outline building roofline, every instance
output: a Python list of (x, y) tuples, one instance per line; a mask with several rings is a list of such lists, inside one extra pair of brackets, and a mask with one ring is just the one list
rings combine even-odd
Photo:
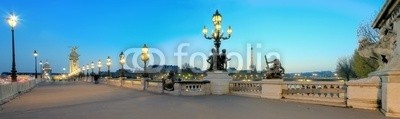
[(375, 20), (373, 21), (372, 26), (374, 28), (381, 28), (384, 24), (385, 23), (387, 18), (391, 16), (390, 15), (394, 10), (396, 7), (400, 2), (399, 0), (386, 0), (386, 1), (384, 5), (378, 14)]

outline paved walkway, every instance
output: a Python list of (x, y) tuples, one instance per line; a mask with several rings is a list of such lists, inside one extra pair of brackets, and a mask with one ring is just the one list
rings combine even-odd
[(99, 85), (77, 82), (63, 84), (42, 84), (31, 91), (31, 92), (18, 97), (10, 102), (1, 106), (0, 119), (96, 119), (384, 119), (386, 117), (377, 111), (335, 107), (307, 104), (283, 101), (225, 95), (221, 96), (198, 96), (194, 97), (180, 96), (175, 96), (160, 94), (155, 94), (122, 88), (103, 85)]

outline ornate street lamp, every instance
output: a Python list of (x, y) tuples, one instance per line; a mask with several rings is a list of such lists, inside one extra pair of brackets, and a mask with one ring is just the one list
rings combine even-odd
[(107, 60), (106, 64), (108, 68), (108, 72), (107, 70), (108, 73), (108, 76), (111, 77), (110, 69), (111, 63), (111, 59), (109, 55), (106, 60)]
[(101, 71), (102, 63), (100, 59), (98, 62), (98, 66), (97, 64), (99, 70), (98, 71), (98, 75), (100, 75)]
[(145, 43), (144, 46), (142, 48), (141, 59), (144, 63), (144, 75), (142, 76), (147, 77), (147, 69), (146, 71), (147, 67), (147, 62), (149, 59), (149, 52), (148, 54), (149, 50), (148, 48)]
[(37, 79), (37, 58), (38, 54), (36, 50), (34, 50), (33, 55), (35, 59), (35, 79)]
[(63, 72), (63, 74), (66, 74), (66, 71), (65, 73), (66, 69), (67, 68), (62, 68)]
[(126, 61), (125, 56), (122, 51), (119, 56), (120, 60), (121, 70), (120, 69), (121, 74), (120, 72), (120, 77), (124, 77), (124, 65)]
[[(85, 70), (86, 70), (85, 66), (82, 66), (82, 72), (84, 78), (85, 76)], [(82, 75), (81, 74), (81, 76), (82, 76)]]
[(39, 78), (43, 78), (43, 64), (41, 60), (40, 60), (39, 64), (40, 64), (41, 73), (41, 77)]
[(87, 77), (89, 77), (89, 71), (90, 69), (89, 64), (86, 65)]
[(12, 82), (17, 82), (17, 77), (16, 72), (17, 74), (15, 59), (15, 51), (14, 36), (14, 28), (15, 28), (17, 24), (19, 19), (17, 18), (19, 17), (14, 14), (15, 13), (10, 13), (10, 16), (6, 19), (11, 28), (12, 36), (12, 63), (11, 76)]
[(232, 29), (230, 25), (227, 30), (228, 36), (224, 36), (223, 30), (221, 29), (222, 17), (218, 10), (217, 9), (214, 15), (213, 13), (212, 20), (214, 25), (214, 29), (212, 34), (210, 35), (212, 36), (208, 36), (208, 31), (205, 25), (202, 31), (203, 33), (203, 34), (206, 39), (212, 40), (214, 41), (215, 49), (216, 47), (216, 52), (219, 53), (219, 48), (221, 44), (221, 40), (226, 40), (230, 38), (232, 33)]
[(91, 72), (92, 70), (91, 75), (94, 75), (94, 69), (95, 67), (94, 62), (91, 62)]

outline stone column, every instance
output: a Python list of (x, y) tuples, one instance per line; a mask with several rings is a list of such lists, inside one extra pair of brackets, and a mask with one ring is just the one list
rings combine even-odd
[(211, 93), (217, 95), (228, 94), (229, 92), (229, 84), (231, 80), (232, 82), (232, 76), (231, 78), (228, 74), (228, 72), (216, 71), (212, 71), (214, 72), (207, 72), (207, 76), (203, 79), (210, 81), (211, 88)]
[(283, 79), (264, 79), (266, 80), (262, 80), (262, 92), (261, 96), (262, 98), (275, 99), (281, 99), (282, 97), (283, 83)]
[(372, 77), (356, 80), (352, 80), (346, 83), (347, 87), (347, 106), (355, 108), (367, 109), (371, 109), (374, 110), (378, 109), (379, 104), (378, 103), (381, 99), (380, 79), (377, 75)]
[(400, 92), (399, 94), (400, 88), (400, 75), (399, 74), (395, 75), (381, 76), (382, 82), (382, 107), (381, 111), (387, 116), (398, 117), (400, 117)]
[(181, 95), (181, 84), (179, 83), (174, 83), (174, 91), (171, 93), (174, 95)]
[(141, 78), (141, 88), (140, 89), (144, 91), (147, 89), (148, 85), (148, 80), (151, 78)]

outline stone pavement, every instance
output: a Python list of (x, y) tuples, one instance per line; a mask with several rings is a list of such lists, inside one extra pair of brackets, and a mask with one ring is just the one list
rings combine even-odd
[(181, 96), (175, 96), (160, 94), (155, 94), (117, 87), (76, 82), (61, 84), (41, 84), (30, 92), (19, 97), (1, 106), (0, 115), (0, 119), (90, 119), (242, 119), (246, 118), (251, 119), (343, 119), (383, 119), (387, 117), (377, 111), (316, 105), (265, 99), (243, 97), (227, 95), (217, 96), (213, 95), (209, 96), (197, 96), (193, 97)]

